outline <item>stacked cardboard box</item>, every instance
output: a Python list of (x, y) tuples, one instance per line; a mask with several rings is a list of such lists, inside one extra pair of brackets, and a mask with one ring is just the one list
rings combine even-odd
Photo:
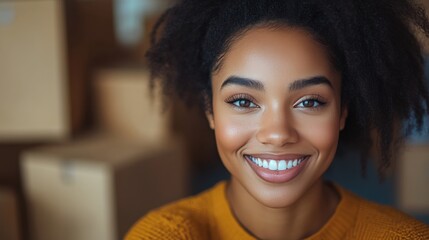
[(398, 178), (398, 193), (398, 204), (401, 209), (411, 214), (421, 215), (429, 215), (429, 187), (427, 186), (429, 182), (429, 143), (420, 142), (420, 143), (407, 144), (405, 148), (402, 156), (397, 166)]
[(99, 239), (108, 240), (121, 239), (126, 232), (138, 218), (151, 209), (184, 196), (187, 192), (187, 166), (180, 143), (173, 139), (162, 144), (143, 144), (132, 141), (120, 140), (103, 136), (96, 136), (64, 144), (39, 148), (26, 152), (23, 157), (22, 168), (24, 177), (23, 181), (30, 212), (30, 234), (34, 240), (88, 240)]
[(0, 188), (0, 239), (5, 240), (21, 240), (20, 221), (18, 207), (16, 196), (14, 191), (10, 189), (4, 188)]
[(64, 19), (62, 7), (62, 1), (50, 0), (46, 1), (0, 1), (0, 53), (0, 142), (43, 140), (57, 140), (67, 138), (71, 131), (69, 121), (68, 95), (66, 93), (67, 82), (66, 77), (66, 54), (64, 34)]

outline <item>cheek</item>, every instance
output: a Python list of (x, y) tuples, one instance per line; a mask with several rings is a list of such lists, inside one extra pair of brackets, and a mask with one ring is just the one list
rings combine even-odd
[(217, 114), (218, 118), (215, 117), (214, 126), (215, 124), (215, 132), (216, 140), (220, 154), (223, 155), (233, 154), (241, 149), (248, 141), (252, 135), (252, 124), (249, 124), (249, 121), (243, 121), (243, 119), (239, 117), (233, 117), (226, 114)]
[(305, 119), (301, 120), (299, 125), (301, 137), (305, 139), (318, 151), (320, 155), (325, 156), (331, 156), (335, 153), (338, 142), (339, 134), (339, 118), (338, 114), (328, 114), (321, 116), (317, 118)]

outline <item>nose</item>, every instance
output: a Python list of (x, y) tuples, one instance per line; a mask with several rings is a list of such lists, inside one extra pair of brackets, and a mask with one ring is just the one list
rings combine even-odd
[(294, 122), (290, 114), (285, 111), (275, 110), (269, 110), (264, 112), (261, 119), (259, 129), (256, 135), (257, 140), (261, 143), (265, 145), (270, 145), (278, 147), (281, 147), (287, 144), (295, 143), (299, 140), (299, 135), (294, 126)]

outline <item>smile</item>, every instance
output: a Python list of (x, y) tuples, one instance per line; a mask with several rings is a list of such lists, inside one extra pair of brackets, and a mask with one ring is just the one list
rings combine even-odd
[(248, 155), (246, 157), (252, 161), (254, 163), (260, 167), (274, 171), (279, 170), (279, 171), (284, 170), (291, 169), (300, 165), (301, 163), (305, 158), (305, 157), (298, 158), (298, 159), (287, 160), (283, 160), (263, 159), (259, 158)]
[(311, 155), (286, 155), (282, 156), (270, 155), (244, 155), (244, 156), (252, 170), (262, 179), (268, 182), (275, 183), (284, 183), (292, 180), (298, 176), (303, 170)]

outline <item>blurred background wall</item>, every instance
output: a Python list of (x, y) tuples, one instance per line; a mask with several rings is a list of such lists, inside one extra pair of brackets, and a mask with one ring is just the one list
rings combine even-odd
[[(172, 4), (173, 0), (0, 0), (0, 240), (38, 239), (120, 239), (133, 222), (150, 209), (179, 198), (196, 193), (211, 186), (219, 180), (228, 178), (228, 174), (219, 161), (212, 132), (209, 128), (203, 113), (197, 109), (190, 109), (172, 96), (169, 109), (163, 109), (161, 96), (156, 88), (154, 95), (150, 95), (144, 53), (148, 46), (148, 35), (154, 23), (164, 9)], [(429, 223), (429, 190), (425, 185), (429, 180), (429, 134), (415, 132), (409, 137), (401, 161), (391, 169), (385, 182), (379, 183), (374, 166), (370, 165), (366, 178), (361, 178), (358, 156), (352, 153), (341, 154), (327, 173), (326, 178), (336, 181), (362, 196), (383, 203), (393, 205)], [(429, 41), (424, 41), (425, 50), (429, 53)], [(429, 1), (422, 2), (429, 8)]]

